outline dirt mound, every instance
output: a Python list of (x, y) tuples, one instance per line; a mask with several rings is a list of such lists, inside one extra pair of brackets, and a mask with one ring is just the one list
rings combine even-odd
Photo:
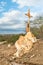
[(29, 53), (27, 53), (21, 57), (20, 58), (12, 59), (13, 55), (14, 54), (16, 50), (14, 46), (15, 45), (11, 45), (9, 48), (8, 45), (9, 44), (6, 44), (0, 45), (0, 65), (43, 65), (43, 40), (41, 39), (39, 39), (33, 46)]

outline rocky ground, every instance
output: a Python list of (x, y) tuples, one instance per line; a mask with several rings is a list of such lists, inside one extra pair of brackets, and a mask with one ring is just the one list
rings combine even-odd
[[(20, 58), (12, 59), (13, 58), (13, 54), (14, 54), (16, 50), (14, 45), (9, 45), (8, 47), (8, 44), (0, 44), (0, 65), (43, 65), (43, 39), (37, 39), (39, 40), (35, 43), (34, 44), (31, 50), (29, 50), (31, 51), (27, 53), (21, 57)], [(10, 44), (10, 43), (9, 42), (9, 44)]]

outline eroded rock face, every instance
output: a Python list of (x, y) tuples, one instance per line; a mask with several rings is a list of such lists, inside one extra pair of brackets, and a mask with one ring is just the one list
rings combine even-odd
[(16, 41), (15, 46), (17, 50), (15, 54), (14, 55), (14, 56), (19, 57), (28, 52), (29, 52), (33, 45), (33, 43), (37, 41), (35, 36), (30, 32), (29, 32), (24, 36), (20, 36), (18, 40)]
[(37, 40), (35, 36), (33, 36), (35, 35), (30, 32), (29, 32), (25, 35), (25, 39), (31, 40), (34, 44)]

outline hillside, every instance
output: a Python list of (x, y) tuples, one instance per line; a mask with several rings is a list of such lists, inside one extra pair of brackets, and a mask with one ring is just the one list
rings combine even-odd
[(9, 47), (8, 48), (8, 44), (6, 44), (0, 45), (0, 65), (20, 65), (18, 64), (23, 65), (43, 65), (43, 39), (38, 39), (38, 40), (33, 46), (29, 53), (28, 53), (24, 55), (20, 58), (12, 59), (13, 55), (14, 54), (16, 50), (15, 49), (14, 44)]
[[(30, 51), (30, 52), (27, 53), (21, 57), (20, 58), (12, 59), (13, 58), (13, 54), (17, 51), (16, 50), (14, 45), (16, 41), (19, 37), (20, 35), (24, 35), (26, 34), (21, 34), (13, 35), (15, 34), (9, 35), (11, 34), (7, 35), (0, 35), (0, 43), (4, 41), (8, 41), (6, 43), (2, 44), (0, 44), (0, 65), (43, 65), (43, 26), (42, 24), (38, 29), (37, 26), (32, 28), (31, 27), (31, 32), (33, 32), (33, 34), (37, 37), (38, 41), (35, 43)], [(34, 20), (34, 24), (38, 24), (42, 23), (41, 24), (43, 23), (43, 21), (41, 23), (41, 19), (42, 21), (43, 19), (43, 18), (38, 18), (40, 19)], [(36, 23), (35, 22), (36, 20)], [(38, 23), (38, 22), (39, 22), (40, 23)], [(9, 47), (9, 45), (10, 45), (10, 46)]]

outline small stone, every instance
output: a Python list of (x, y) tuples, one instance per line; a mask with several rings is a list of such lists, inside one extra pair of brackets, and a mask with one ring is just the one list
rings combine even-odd
[(30, 56), (30, 58), (32, 58), (36, 55), (32, 54), (34, 55)]
[(39, 51), (37, 50), (36, 50), (37, 52)]
[(11, 47), (11, 44), (8, 44), (8, 47)]
[(40, 53), (39, 56), (41, 56)]
[(11, 58), (14, 59), (14, 56)]

